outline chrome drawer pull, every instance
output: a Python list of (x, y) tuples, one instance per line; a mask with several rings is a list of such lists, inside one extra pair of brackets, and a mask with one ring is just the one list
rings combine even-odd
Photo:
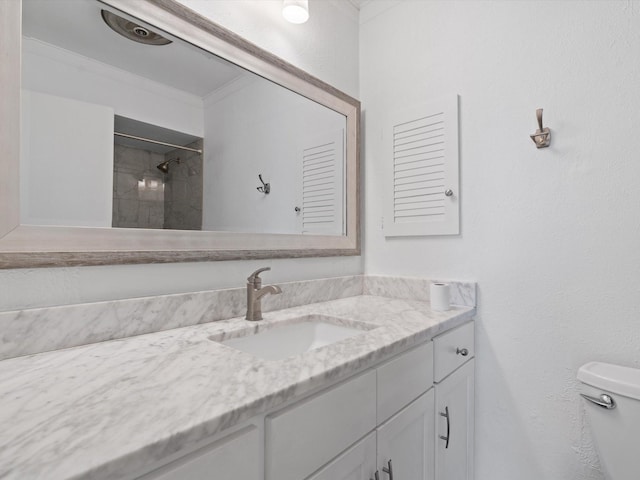
[(448, 406), (445, 407), (445, 411), (444, 413), (440, 412), (440, 415), (446, 418), (447, 420), (447, 432), (446, 437), (441, 435), (439, 438), (446, 441), (445, 448), (446, 449), (448, 449), (450, 434), (450, 417), (448, 409)]
[(602, 394), (598, 397), (594, 397), (583, 394), (579, 394), (588, 401), (606, 409), (612, 409), (616, 408), (616, 404), (613, 398), (606, 394)]
[(463, 349), (457, 348), (456, 350), (456, 354), (458, 354), (464, 357), (466, 357), (469, 353), (468, 349), (466, 348), (461, 348)]

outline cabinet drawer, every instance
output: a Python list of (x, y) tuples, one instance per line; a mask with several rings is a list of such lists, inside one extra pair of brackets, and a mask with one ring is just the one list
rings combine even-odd
[(435, 382), (439, 382), (456, 369), (470, 359), (474, 357), (475, 353), (474, 346), (474, 322), (470, 322), (434, 338), (434, 378)]
[(266, 418), (265, 425), (266, 430), (265, 459), (267, 480), (298, 480), (305, 478), (375, 428), (376, 416), (376, 371), (370, 371), (307, 400), (301, 402)]
[(254, 427), (248, 427), (242, 430), (200, 449), (153, 472), (138, 478), (138, 480), (176, 480), (214, 478), (218, 480), (259, 480), (261, 476), (261, 467), (260, 463), (261, 451), (261, 438), (259, 430)]
[(431, 341), (413, 349), (394, 358), (377, 368), (377, 396), (378, 400), (377, 419), (377, 424), (380, 424), (414, 400), (430, 388), (433, 383), (433, 346)]

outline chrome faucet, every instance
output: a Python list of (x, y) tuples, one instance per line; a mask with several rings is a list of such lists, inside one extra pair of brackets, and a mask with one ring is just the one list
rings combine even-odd
[(246, 319), (252, 321), (261, 320), (263, 319), (262, 315), (261, 298), (267, 294), (278, 294), (283, 293), (279, 286), (272, 285), (262, 287), (262, 279), (258, 276), (262, 272), (271, 270), (270, 267), (267, 267), (256, 270), (247, 280), (247, 308)]

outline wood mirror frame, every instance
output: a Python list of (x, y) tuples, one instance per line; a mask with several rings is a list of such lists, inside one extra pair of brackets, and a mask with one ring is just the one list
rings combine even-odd
[(20, 131), (21, 1), (0, 2), (0, 84), (2, 88), (2, 99), (0, 103), (0, 268), (20, 268), (206, 261), (360, 255), (359, 196), (360, 102), (172, 0), (101, 0), (106, 4), (125, 12), (268, 79), (344, 115), (346, 119), (346, 235), (338, 236), (137, 229), (74, 227), (59, 227), (20, 225), (19, 185)]

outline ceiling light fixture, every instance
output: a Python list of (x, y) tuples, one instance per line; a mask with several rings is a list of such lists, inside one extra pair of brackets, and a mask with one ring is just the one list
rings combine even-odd
[(309, 16), (308, 0), (283, 0), (283, 8), (282, 13), (284, 18), (288, 21), (295, 24), (300, 24), (304, 23), (308, 20)]

